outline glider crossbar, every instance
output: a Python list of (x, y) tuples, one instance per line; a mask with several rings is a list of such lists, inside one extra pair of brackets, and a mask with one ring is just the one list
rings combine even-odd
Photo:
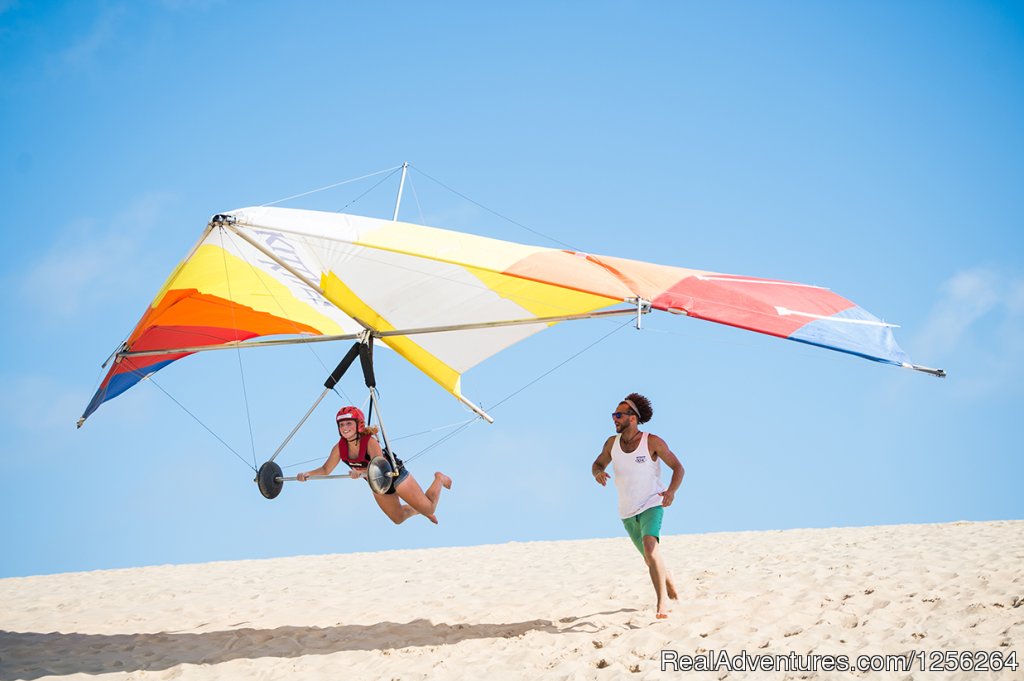
[(219, 350), (227, 350), (236, 348), (267, 347), (312, 343), (352, 340), (360, 339), (360, 333), (335, 335), (254, 341), (231, 341), (226, 343), (213, 345), (204, 345), (141, 351), (122, 351), (117, 354), (117, 358), (151, 356), (173, 354), (188, 354), (200, 352)]
[[(485, 322), (384, 331), (371, 331), (371, 335), (377, 338), (482, 329), (534, 324), (543, 324), (615, 316), (638, 315), (637, 307), (568, 315)], [(361, 339), (364, 333), (349, 334), (255, 341), (233, 341), (221, 344), (137, 351), (123, 351), (117, 353), (117, 358), (180, 354), (239, 348), (261, 347)], [(648, 314), (650, 308), (640, 310), (640, 314)]]
[[(453, 325), (415, 328), (411, 329), (373, 332), (374, 337), (382, 338), (393, 336), (401, 336), (454, 331), (494, 328), (522, 325), (552, 323), (614, 316), (635, 315), (639, 312), (636, 308), (629, 308), (568, 315), (488, 322), (483, 322)], [(646, 314), (650, 309), (642, 311)]]

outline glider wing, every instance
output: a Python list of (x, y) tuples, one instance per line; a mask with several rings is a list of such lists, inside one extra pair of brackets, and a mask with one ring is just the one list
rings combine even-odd
[(890, 327), (855, 304), (825, 288), (526, 245), (425, 226), (336, 213), (261, 207), (247, 208), (216, 216), (190, 255), (178, 266), (116, 356), (115, 362), (82, 417), (165, 365), (197, 350), (241, 344), (261, 336), (336, 336), (368, 330), (461, 401), (461, 375), (474, 365), (554, 323), (552, 319), (593, 313), (625, 301), (915, 369), (895, 341)]

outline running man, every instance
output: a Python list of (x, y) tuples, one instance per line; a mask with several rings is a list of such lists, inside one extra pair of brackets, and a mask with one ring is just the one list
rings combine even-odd
[[(592, 474), (598, 483), (604, 487), (610, 476), (605, 470), (610, 462), (613, 466), (615, 483), (618, 490), (620, 517), (631, 540), (644, 557), (657, 596), (656, 619), (666, 619), (669, 612), (668, 599), (676, 600), (678, 596), (672, 577), (661, 556), (659, 541), (664, 509), (670, 506), (685, 474), (682, 464), (660, 437), (639, 430), (637, 425), (647, 423), (654, 413), (649, 399), (637, 393), (632, 393), (623, 400), (612, 414), (616, 435), (606, 441), (600, 454), (592, 465)], [(660, 480), (661, 460), (672, 470), (672, 477), (667, 490)]]

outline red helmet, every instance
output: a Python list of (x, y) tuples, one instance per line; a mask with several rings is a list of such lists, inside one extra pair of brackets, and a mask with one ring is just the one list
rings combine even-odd
[(358, 408), (354, 406), (345, 406), (338, 411), (336, 418), (336, 422), (339, 422), (343, 420), (355, 420), (357, 425), (357, 432), (362, 433), (365, 426), (365, 417), (362, 411)]

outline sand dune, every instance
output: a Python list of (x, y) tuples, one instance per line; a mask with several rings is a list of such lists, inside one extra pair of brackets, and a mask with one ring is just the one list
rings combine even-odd
[[(682, 594), (669, 621), (655, 621), (652, 590), (642, 561), (626, 538), (305, 557), (101, 571), (0, 580), (0, 680), (55, 678), (150, 679), (341, 679), (515, 679), (816, 678), (859, 679), (1024, 678), (1024, 659), (1016, 671), (976, 672), (957, 670), (920, 672), (951, 651), (976, 651), (970, 661), (991, 660), (991, 651), (1024, 657), (1024, 521), (1009, 521), (665, 536), (664, 551)], [(723, 650), (737, 667), (760, 656), (792, 654), (789, 671), (684, 671), (677, 666), (721, 655)], [(900, 655), (911, 669), (883, 671), (823, 671), (828, 656), (846, 655), (852, 665), (860, 655)], [(370, 587), (357, 589), (345, 585), (342, 575), (365, 575)], [(817, 672), (802, 671), (816, 654)], [(776, 657), (761, 664), (784, 665)]]

